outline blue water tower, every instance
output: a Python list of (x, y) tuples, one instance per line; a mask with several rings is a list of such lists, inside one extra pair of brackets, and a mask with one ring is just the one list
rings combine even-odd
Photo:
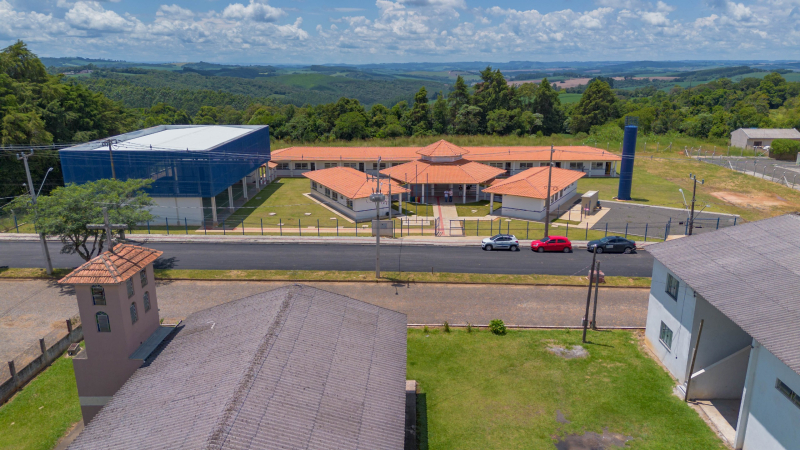
[(620, 177), (617, 200), (631, 200), (631, 192), (636, 146), (638, 127), (638, 117), (625, 116), (625, 124), (623, 145), (622, 158), (620, 172)]

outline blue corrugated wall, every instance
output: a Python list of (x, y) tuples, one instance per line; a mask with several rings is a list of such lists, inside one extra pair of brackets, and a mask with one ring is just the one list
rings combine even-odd
[(638, 126), (625, 126), (624, 134), (623, 147), (618, 194), (617, 198), (621, 200), (631, 200), (632, 179), (634, 166), (635, 155)]

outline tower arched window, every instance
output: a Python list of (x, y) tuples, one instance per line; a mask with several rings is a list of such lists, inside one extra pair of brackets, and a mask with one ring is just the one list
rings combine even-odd
[(135, 302), (132, 302), (130, 306), (130, 310), (131, 320), (132, 324), (137, 322), (138, 320), (138, 313), (137, 308)]
[(151, 309), (151, 305), (149, 293), (150, 292), (146, 291), (143, 296), (144, 309), (146, 313), (147, 312)]
[(101, 311), (96, 313), (96, 321), (98, 332), (111, 332), (110, 325), (110, 320), (108, 315)]
[(102, 285), (94, 285), (90, 287), (94, 306), (95, 305), (106, 305), (106, 300), (104, 288)]

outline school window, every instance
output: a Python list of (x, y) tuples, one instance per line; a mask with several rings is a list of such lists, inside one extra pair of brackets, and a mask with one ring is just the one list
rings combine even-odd
[(347, 199), (346, 203), (348, 208), (352, 210), (353, 208), (353, 201), (351, 199)]
[(107, 314), (101, 311), (96, 313), (96, 321), (98, 332), (110, 332), (110, 322), (109, 318)]
[(331, 195), (331, 191), (330, 189), (326, 187), (324, 190), (325, 195), (328, 197), (332, 196)]
[(147, 312), (151, 309), (151, 304), (150, 299), (149, 292), (145, 292), (143, 296), (144, 309), (146, 313)]
[(591, 166), (593, 170), (602, 169), (604, 168), (604, 163), (602, 162), (593, 162), (592, 161)]
[(146, 270), (145, 268), (144, 270), (140, 271), (140, 278), (141, 286), (143, 287), (147, 285), (148, 282)]
[(313, 181), (312, 180), (311, 185), (312, 189), (316, 190), (317, 188), (317, 183)]
[(671, 346), (672, 342), (673, 334), (672, 330), (663, 322), (661, 322), (661, 326), (659, 339), (667, 348), (671, 350)]
[(278, 163), (276, 167), (276, 170), (288, 170), (290, 169), (289, 164), (290, 163)]
[(295, 163), (294, 168), (296, 170), (308, 170), (308, 163)]
[[(374, 170), (378, 170), (378, 163), (373, 163), (372, 165), (372, 169)], [(386, 163), (380, 163), (380, 170), (382, 170), (386, 168)]]
[(358, 163), (353, 163), (345, 162), (347, 163), (343, 163), (343, 167), (354, 168), (352, 169), (357, 169), (358, 165)]
[(677, 300), (678, 293), (679, 287), (679, 280), (668, 273), (666, 285), (666, 291), (672, 298)]
[(336, 167), (339, 165), (336, 163), (324, 163), (324, 168), (331, 168)]
[(128, 295), (129, 298), (133, 296), (135, 292), (134, 293), (134, 288), (132, 278), (129, 278), (126, 282), (127, 291)]
[(491, 162), (487, 164), (489, 165), (489, 166), (497, 168), (504, 169), (504, 163), (495, 163)]
[(99, 285), (93, 285), (91, 288), (91, 292), (94, 305), (106, 305), (106, 301), (105, 292), (103, 286)]
[(584, 166), (583, 162), (570, 162), (569, 165), (569, 169), (571, 170), (575, 170), (582, 171)]
[(534, 163), (530, 162), (521, 162), (520, 164), (519, 162), (520, 169), (525, 169), (532, 168)]
[(332, 196), (331, 197), (334, 201), (338, 201), (338, 193), (334, 192), (332, 192)]
[(138, 320), (138, 313), (137, 308), (135, 302), (132, 302), (130, 306), (131, 323), (133, 324), (137, 322)]
[(779, 379), (776, 379), (776, 388), (790, 401), (796, 406), (800, 409), (800, 396)]

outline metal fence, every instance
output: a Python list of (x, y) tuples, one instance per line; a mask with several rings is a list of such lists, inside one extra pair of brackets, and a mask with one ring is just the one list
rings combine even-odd
[(737, 159), (705, 157), (700, 159), (705, 162), (713, 164), (739, 172), (784, 185), (793, 189), (800, 189), (800, 178), (800, 171), (796, 165), (780, 164), (776, 161), (768, 158), (756, 159)]

